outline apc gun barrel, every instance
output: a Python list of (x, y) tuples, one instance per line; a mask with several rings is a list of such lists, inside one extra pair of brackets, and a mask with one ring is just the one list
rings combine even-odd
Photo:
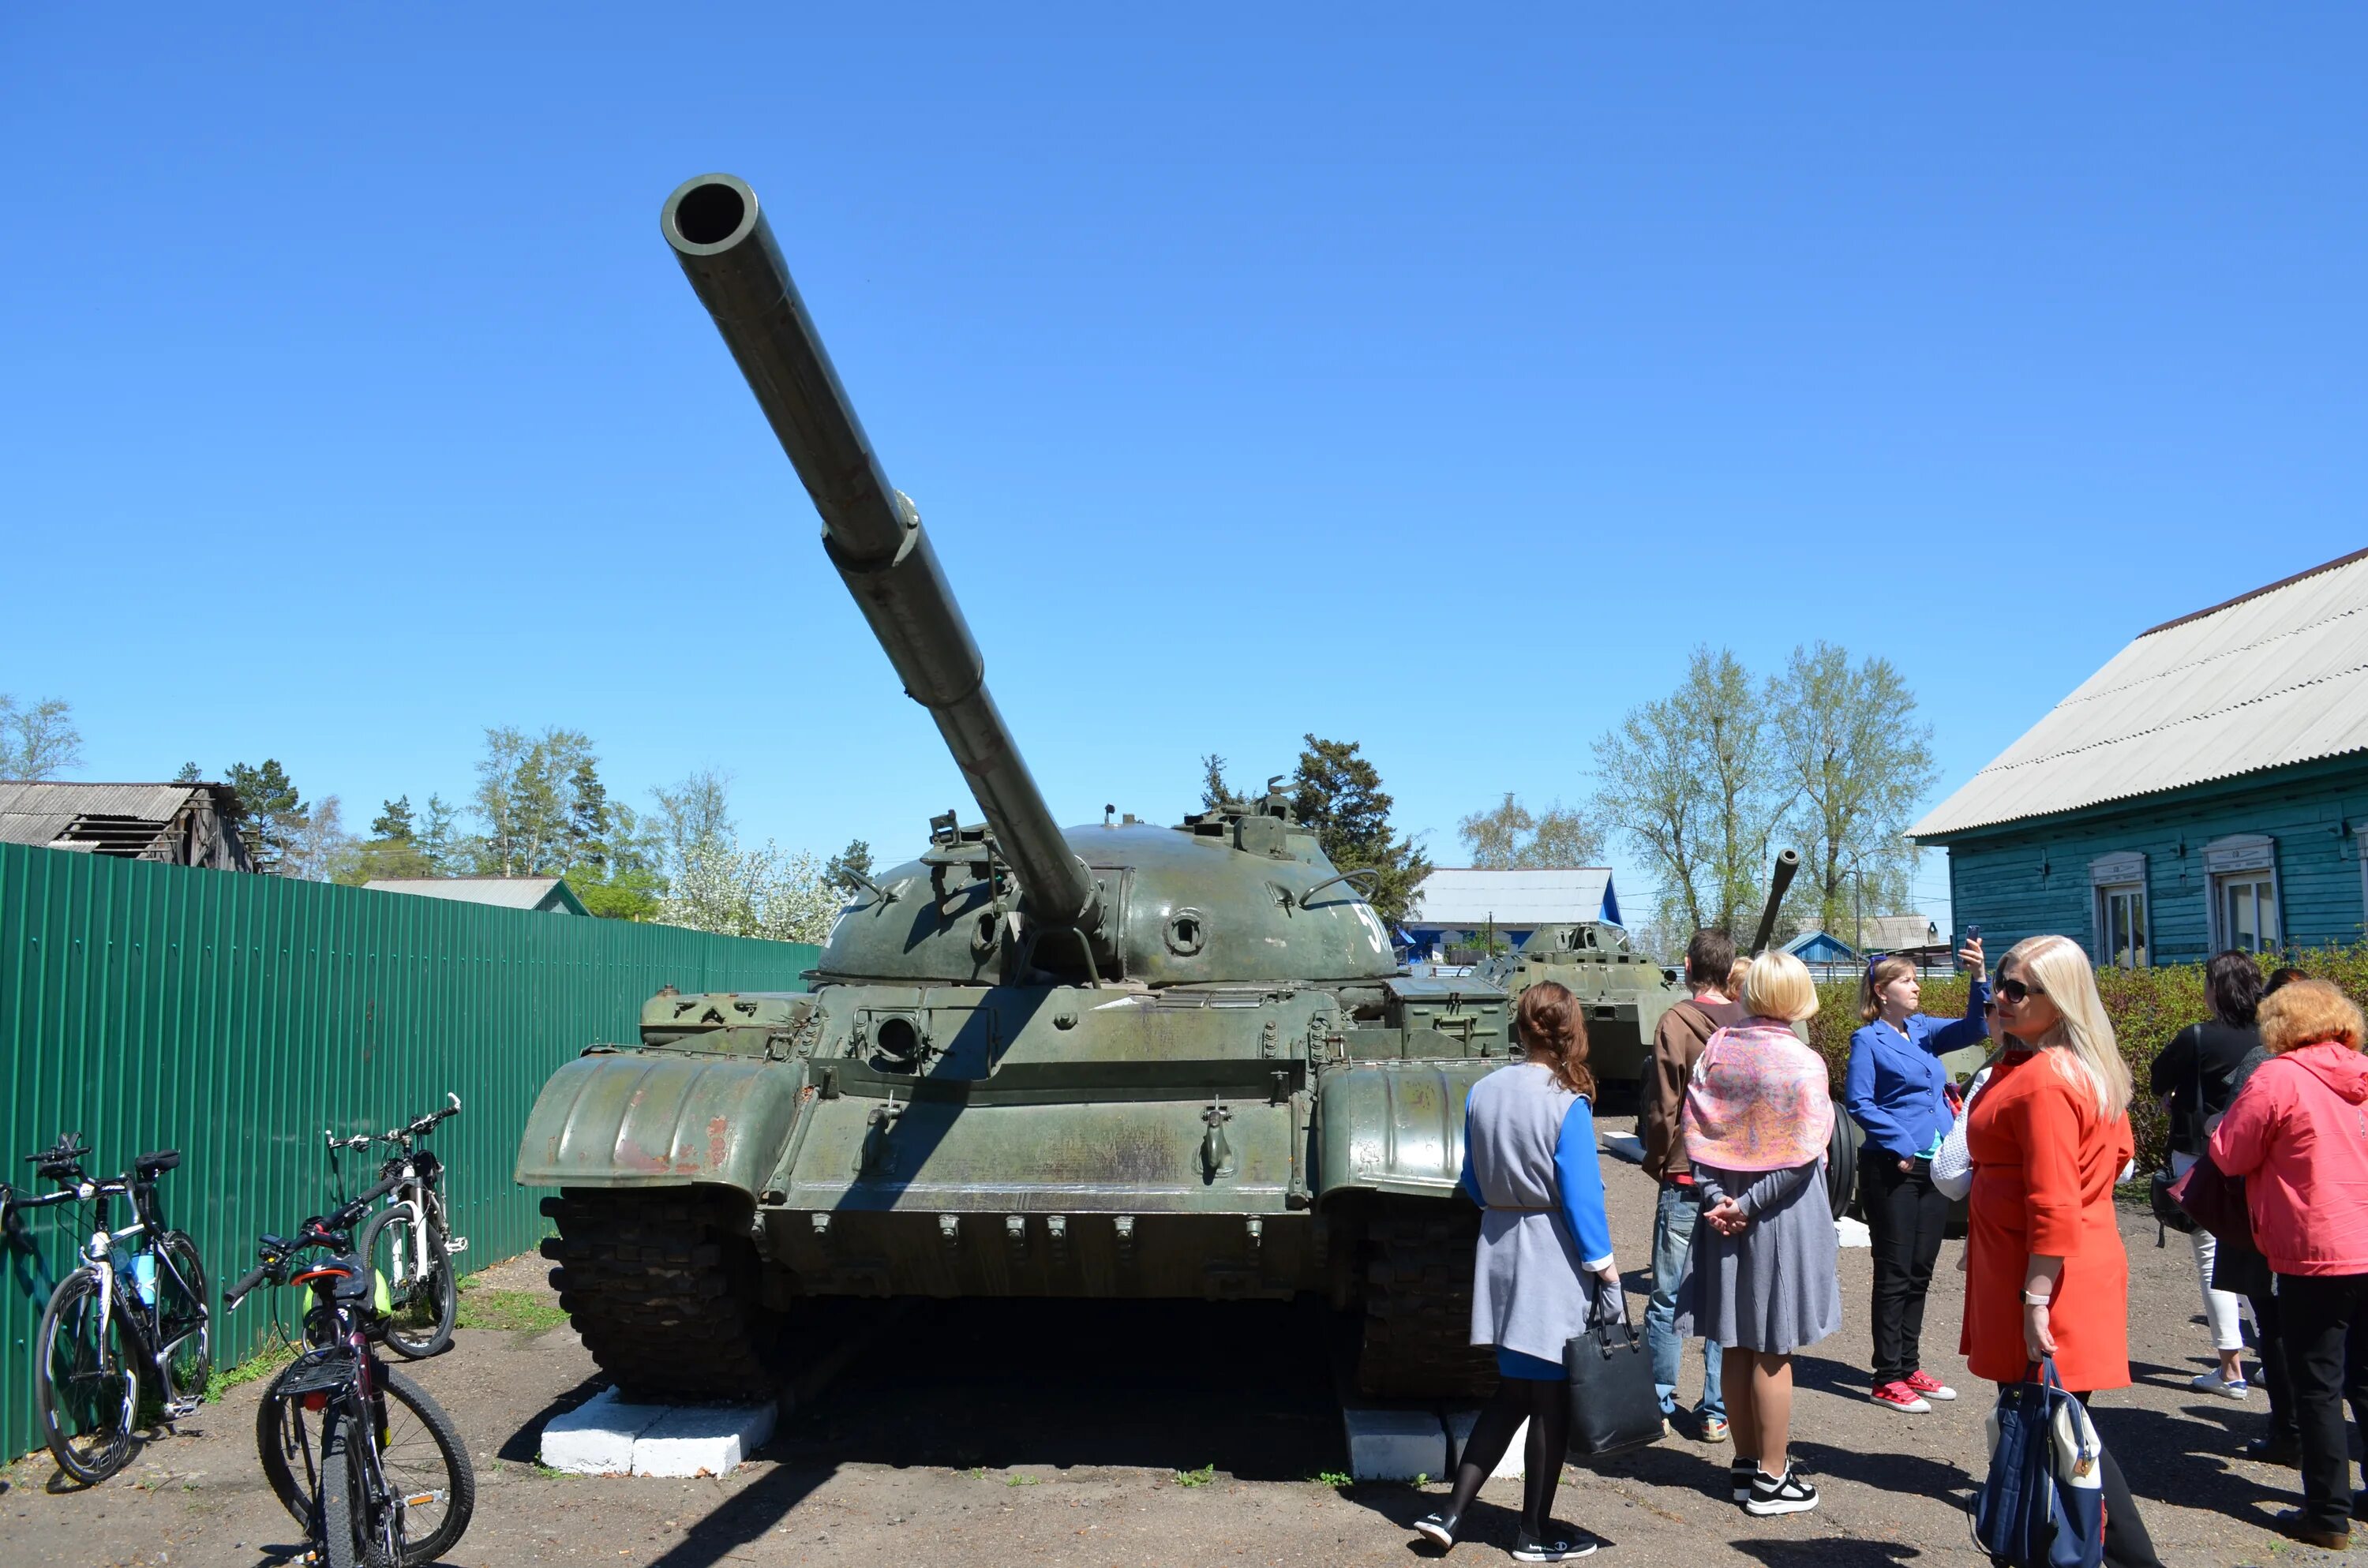
[(1786, 848), (1776, 858), (1770, 889), (1749, 952), (1754, 956), (1764, 951), (1772, 937), (1781, 904), (1800, 867), (1800, 857), (1796, 850)]
[(1090, 927), (1098, 917), (1096, 886), (1062, 835), (984, 681), (984, 662), (914, 507), (890, 485), (805, 309), (752, 189), (734, 176), (717, 174), (695, 177), (674, 191), (662, 209), (661, 230), (732, 353), (824, 521), (825, 547), (910, 695), (928, 710), (985, 815), (1003, 855), (1019, 873), (1029, 912), (1048, 925)]

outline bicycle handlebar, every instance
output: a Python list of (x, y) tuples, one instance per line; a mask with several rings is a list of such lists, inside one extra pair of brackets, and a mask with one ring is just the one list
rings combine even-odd
[(225, 1311), (234, 1309), (249, 1294), (268, 1278), (273, 1271), (273, 1265), (267, 1264), (259, 1266), (226, 1290), (222, 1299)]

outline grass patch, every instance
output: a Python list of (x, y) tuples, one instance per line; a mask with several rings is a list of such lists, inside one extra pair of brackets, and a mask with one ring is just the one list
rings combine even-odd
[(1040, 1483), (1040, 1478), (1033, 1476), (1015, 1472), (1008, 1477), (1006, 1483), (1008, 1487), (1034, 1486)]
[(211, 1371), (202, 1397), (205, 1403), (214, 1403), (230, 1390), (273, 1375), (295, 1358), (296, 1347), (281, 1343), (226, 1369), (218, 1366)]
[(480, 1275), (461, 1281), (456, 1322), (458, 1327), (529, 1333), (549, 1329), (567, 1322), (567, 1314), (543, 1292), (529, 1290), (508, 1290), (482, 1287)]
[(1354, 1484), (1354, 1478), (1348, 1472), (1327, 1471), (1319, 1473), (1312, 1479), (1317, 1483), (1329, 1488), (1339, 1489)]
[(1187, 1488), (1197, 1488), (1211, 1484), (1216, 1477), (1212, 1462), (1193, 1470), (1179, 1470), (1174, 1472), (1173, 1478), (1177, 1485)]

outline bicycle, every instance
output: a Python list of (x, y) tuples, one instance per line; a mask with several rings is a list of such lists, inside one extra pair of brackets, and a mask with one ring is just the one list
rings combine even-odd
[(451, 1236), (441, 1184), (443, 1164), (434, 1153), (416, 1146), (444, 1119), (461, 1113), (461, 1096), (448, 1092), (448, 1106), (385, 1133), (340, 1139), (331, 1131), (324, 1131), (329, 1148), (367, 1152), (373, 1143), (387, 1143), (394, 1152), (379, 1168), (387, 1205), (374, 1232), (386, 1244), (363, 1253), (386, 1283), (390, 1300), (378, 1329), (386, 1346), (406, 1359), (423, 1359), (449, 1349), (457, 1316), (457, 1282), (450, 1258), (466, 1252), (467, 1239)]
[[(445, 1554), (460, 1540), (473, 1514), (475, 1480), (465, 1445), (450, 1417), (426, 1392), (377, 1359), (373, 1328), (384, 1307), (384, 1286), (366, 1261), (376, 1234), (395, 1210), (380, 1210), (355, 1244), (353, 1227), (401, 1178), (396, 1176), (330, 1215), (308, 1219), (292, 1240), (267, 1234), (259, 1239), (260, 1265), (224, 1294), (226, 1310), (263, 1284), (308, 1286), (312, 1299), (303, 1317), (304, 1350), (268, 1386), (256, 1417), (258, 1453), (268, 1482), (329, 1568), (416, 1568)], [(328, 1256), (306, 1259), (317, 1248)]]
[[(63, 1473), (85, 1485), (97, 1485), (121, 1471), (131, 1455), (136, 1426), (178, 1421), (199, 1407), (211, 1369), (209, 1300), (202, 1260), (191, 1237), (165, 1225), (156, 1179), (179, 1165), (176, 1149), (141, 1154), (123, 1176), (94, 1181), (81, 1165), (89, 1150), (75, 1133), (27, 1161), (58, 1190), (28, 1198), (0, 1184), (0, 1225), (17, 1211), (82, 1201), (93, 1204), (93, 1231), (80, 1247), (81, 1264), (58, 1281), (36, 1331), (35, 1404), (47, 1445)], [(134, 1221), (120, 1230), (109, 1226), (111, 1199), (129, 1198)], [(154, 1373), (154, 1396), (143, 1399), (142, 1366)]]

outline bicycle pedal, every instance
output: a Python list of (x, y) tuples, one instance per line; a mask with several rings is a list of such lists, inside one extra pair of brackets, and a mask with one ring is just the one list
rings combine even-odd
[(448, 1256), (458, 1256), (468, 1252), (469, 1243), (466, 1237), (453, 1237), (447, 1240), (446, 1248)]
[(163, 1415), (167, 1422), (178, 1421), (194, 1414), (201, 1407), (202, 1398), (193, 1396), (166, 1402), (163, 1407)]

